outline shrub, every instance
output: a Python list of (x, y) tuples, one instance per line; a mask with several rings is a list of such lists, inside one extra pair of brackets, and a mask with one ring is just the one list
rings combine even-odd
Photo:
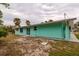
[(6, 30), (2, 28), (0, 28), (0, 37), (5, 36), (8, 34)]

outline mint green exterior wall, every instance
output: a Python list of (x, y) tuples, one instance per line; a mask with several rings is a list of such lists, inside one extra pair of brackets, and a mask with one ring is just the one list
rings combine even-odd
[(23, 33), (22, 31), (21, 33), (19, 28), (17, 32), (15, 29), (15, 34), (18, 35), (26, 35), (27, 31), (26, 33), (26, 28), (23, 28)]
[(67, 22), (67, 25), (64, 21), (62, 24), (62, 27), (65, 29), (62, 29), (63, 36), (65, 40), (70, 40), (70, 32), (71, 30), (69, 28), (69, 24)]
[[(64, 25), (66, 24), (63, 23), (63, 22), (59, 22), (61, 23), (53, 23), (45, 25), (41, 25), (37, 26), (37, 30), (35, 31), (34, 32), (34, 27), (31, 27), (31, 36), (37, 36), (46, 37), (55, 38), (59, 38), (59, 40), (63, 39), (68, 40), (70, 39), (70, 33), (69, 35), (70, 30), (69, 32), (69, 27)], [(65, 31), (64, 29), (63, 31), (63, 25), (64, 26), (65, 26)], [(64, 36), (65, 34), (65, 38)], [(63, 35), (63, 33), (64, 33), (64, 34)]]
[(70, 25), (66, 24), (65, 29), (65, 39), (68, 40), (70, 39), (70, 33), (71, 29), (70, 31), (69, 26)]
[[(70, 38), (70, 33), (69, 26), (67, 25), (63, 22), (59, 22), (57, 23), (53, 23), (40, 25), (36, 25), (37, 29), (35, 32), (34, 27), (35, 26), (31, 26), (30, 29), (30, 35), (36, 37), (36, 36), (45, 37), (53, 38), (57, 39), (58, 37), (58, 41), (59, 40), (63, 39), (61, 40), (65, 39), (63, 40), (69, 40)], [(20, 30), (16, 31), (15, 32), (16, 35), (27, 35), (26, 28), (24, 26), (23, 31), (23, 33), (20, 33)]]

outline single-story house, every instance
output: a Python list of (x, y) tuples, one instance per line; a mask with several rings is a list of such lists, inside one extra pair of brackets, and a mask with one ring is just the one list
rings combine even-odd
[(36, 24), (28, 26), (23, 26), (19, 28), (17, 29), (19, 30), (15, 30), (15, 34), (18, 35), (26, 35), (27, 37), (27, 35), (35, 37), (46, 37), (60, 40), (62, 39), (63, 40), (70, 40), (71, 39), (70, 32), (72, 31), (73, 23), (73, 21), (77, 18), (71, 18), (69, 19), (65, 19), (57, 21), (55, 21), (44, 23)]

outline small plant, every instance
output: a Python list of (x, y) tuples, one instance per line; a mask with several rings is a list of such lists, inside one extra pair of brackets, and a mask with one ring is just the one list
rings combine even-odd
[(4, 36), (4, 37), (8, 34), (6, 30), (2, 28), (0, 28), (0, 37)]

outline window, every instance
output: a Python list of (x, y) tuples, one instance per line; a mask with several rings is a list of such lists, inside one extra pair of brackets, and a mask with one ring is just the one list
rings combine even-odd
[(36, 25), (34, 28), (35, 32), (37, 29)]
[(20, 32), (22, 33), (23, 32), (23, 28), (20, 28)]

